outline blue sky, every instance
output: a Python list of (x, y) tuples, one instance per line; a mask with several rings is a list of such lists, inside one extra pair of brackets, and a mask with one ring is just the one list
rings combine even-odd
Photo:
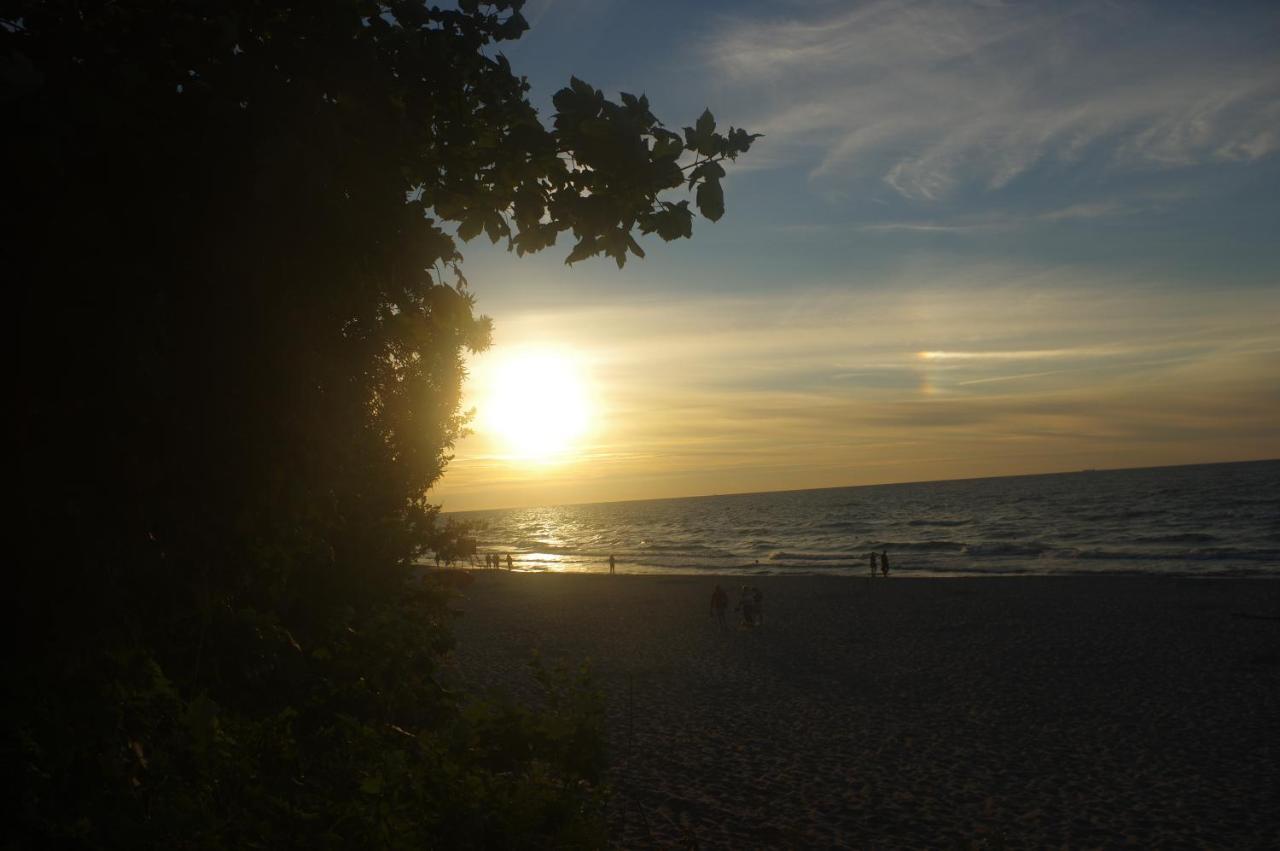
[(1280, 238), (1280, 4), (906, 2), (637, 3), (541, 0), (526, 6), (531, 32), (503, 49), (550, 119), (550, 97), (573, 73), (607, 92), (647, 93), (658, 117), (678, 128), (709, 106), (719, 121), (766, 134), (725, 181), (728, 213), (717, 225), (698, 220), (692, 242), (645, 244), (650, 256), (620, 272), (604, 261), (563, 266), (567, 245), (520, 261), (477, 241), (466, 246), (466, 268), (482, 310), (496, 319), (495, 350), (474, 362), (471, 400), (483, 407), (490, 365), (523, 348), (553, 345), (580, 359), (601, 402), (596, 427), (577, 455), (556, 465), (517, 465), (483, 429), (464, 441), (436, 496), (453, 509), (1261, 457), (1280, 455)]

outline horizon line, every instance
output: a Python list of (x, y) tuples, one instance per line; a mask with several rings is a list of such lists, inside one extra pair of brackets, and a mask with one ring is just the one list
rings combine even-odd
[(840, 490), (911, 485), (1021, 478), (1040, 476), (1073, 475), (1084, 473), (1094, 473), (1170, 469), (1188, 467), (1280, 462), (1280, 457), (1258, 458), (1128, 467), (1090, 468), (992, 476), (974, 476), (945, 479), (926, 479), (866, 484), (839, 485), (808, 488), (794, 488), (775, 490), (696, 494), (677, 496), (567, 503), (517, 505), (447, 511), (442, 508), (441, 515), (456, 515), (487, 512), (522, 510), (538, 508), (566, 508), (593, 505), (607, 505), (663, 501), (690, 500), (723, 497), (754, 496), (759, 495), (797, 493), (826, 490)]

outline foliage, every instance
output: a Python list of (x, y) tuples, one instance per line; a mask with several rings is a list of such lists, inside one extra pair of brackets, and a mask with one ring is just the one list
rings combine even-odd
[(544, 126), (528, 99), (528, 85), (493, 47), (526, 29), (518, 1), (436, 8), (413, 2), (96, 2), (0, 0), (0, 149), (7, 164), (4, 228), (16, 347), (17, 553), (11, 575), (19, 640), (6, 692), (7, 757), (25, 791), (9, 824), (12, 843), (187, 846), (409, 844), (431, 835), (467, 845), (567, 842), (591, 835), (590, 706), (577, 700), (565, 726), (499, 714), (514, 732), (501, 768), (476, 755), (475, 730), (494, 726), (431, 679), (448, 636), (445, 595), (417, 587), (410, 566), (427, 552), (458, 550), (466, 530), (443, 523), (427, 498), (468, 418), (458, 407), (466, 353), (489, 345), (491, 323), (475, 313), (458, 243), (481, 235), (523, 255), (573, 235), (567, 261), (643, 254), (636, 236), (690, 237), (690, 203), (663, 194), (684, 187), (709, 220), (723, 215), (722, 163), (746, 151), (755, 137), (733, 127), (722, 135), (708, 112), (680, 135), (660, 125), (643, 96), (612, 101), (576, 78), (556, 95), (552, 127)]
[[(217, 672), (205, 677), (206, 690), (189, 697), (139, 650), (106, 654), (105, 667), (76, 677), (80, 701), (50, 700), (29, 717), (20, 758), (26, 835), (61, 844), (211, 848), (266, 847), (346, 848), (509, 847), (547, 842), (562, 847), (599, 846), (601, 700), (583, 681), (542, 676), (551, 711), (542, 713), (507, 704), (467, 699), (444, 690), (435, 677), (444, 631), (424, 615), (445, 613), (439, 589), (419, 589), (390, 609), (352, 617), (314, 647), (302, 647), (273, 619), (255, 611), (219, 611), (207, 637), (219, 647)], [(81, 817), (67, 819), (66, 805), (74, 804)]]

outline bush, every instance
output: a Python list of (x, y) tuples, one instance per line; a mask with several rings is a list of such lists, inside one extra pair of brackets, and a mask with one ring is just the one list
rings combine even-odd
[(603, 841), (601, 782), (604, 761), (601, 699), (583, 673), (535, 669), (547, 697), (544, 711), (451, 692), (438, 680), (440, 654), (449, 646), (447, 594), (434, 582), (408, 588), (394, 603), (337, 621), (328, 632), (301, 644), (272, 617), (249, 609), (214, 611), (203, 633), (200, 669), (172, 677), (175, 661), (189, 654), (170, 644), (161, 655), (140, 644), (84, 652), (84, 665), (67, 665), (24, 696), (30, 711), (13, 735), (22, 794), (17, 817), (8, 821), (8, 846), (230, 848), (598, 847)]

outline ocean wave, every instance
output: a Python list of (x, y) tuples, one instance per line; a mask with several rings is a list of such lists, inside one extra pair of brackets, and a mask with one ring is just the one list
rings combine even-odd
[(1158, 535), (1135, 538), (1133, 542), (1137, 544), (1147, 544), (1210, 543), (1219, 540), (1217, 536), (1206, 533), (1180, 533), (1176, 534)]
[(963, 542), (943, 540), (941, 541), (884, 541), (873, 544), (871, 549), (894, 551), (932, 552), (961, 552), (968, 546)]
[(522, 538), (515, 541), (515, 548), (521, 551), (560, 554), (573, 554), (579, 551), (577, 547), (559, 545), (538, 539)]
[(852, 532), (859, 532), (866, 528), (866, 522), (859, 520), (842, 520), (840, 521), (830, 521), (814, 524), (812, 528), (823, 530), (828, 530)]
[(971, 524), (974, 520), (970, 519), (915, 519), (908, 521), (906, 525), (914, 527), (957, 527)]
[(968, 545), (964, 549), (964, 554), (970, 556), (988, 557), (1003, 556), (1038, 556), (1052, 548), (1048, 544), (1037, 542), (1004, 542)]
[(724, 557), (733, 555), (724, 550), (713, 546), (694, 542), (661, 544), (643, 542), (636, 552), (647, 553), (697, 554), (716, 557)]
[(780, 551), (769, 554), (768, 560), (772, 562), (785, 561), (789, 562), (834, 561), (846, 561), (865, 560), (865, 553), (813, 553)]
[(1280, 549), (1248, 548), (1237, 548), (1225, 547), (1223, 548), (1209, 548), (1193, 550), (1187, 556), (1192, 559), (1217, 559), (1259, 561), (1280, 561)]
[(1254, 549), (1224, 547), (1220, 548), (1202, 548), (1187, 550), (1148, 550), (1096, 549), (1075, 551), (1075, 557), (1080, 559), (1115, 560), (1119, 561), (1128, 560), (1148, 561), (1153, 560), (1172, 561), (1231, 560), (1256, 561), (1280, 561), (1280, 550), (1272, 549)]
[(1159, 516), (1168, 513), (1163, 509), (1122, 509), (1114, 511), (1099, 512), (1077, 515), (1077, 519), (1092, 522), (1128, 520)]
[(1219, 505), (1230, 507), (1248, 507), (1259, 506), (1271, 508), (1280, 508), (1280, 499), (1260, 497), (1261, 498), (1239, 497), (1224, 497), (1218, 501)]

